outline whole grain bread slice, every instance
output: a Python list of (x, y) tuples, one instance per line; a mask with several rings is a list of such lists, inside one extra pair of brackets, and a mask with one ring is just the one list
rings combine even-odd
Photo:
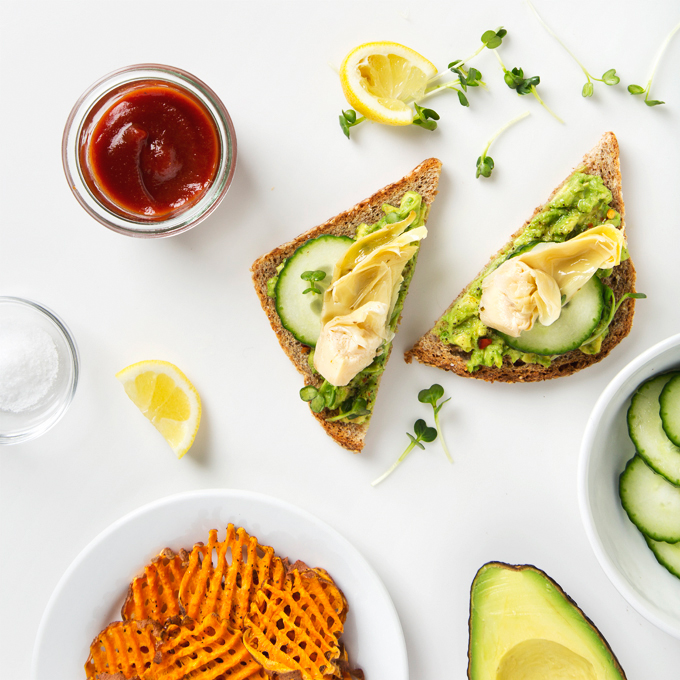
[[(282, 325), (275, 306), (275, 300), (267, 294), (267, 283), (283, 260), (289, 257), (306, 241), (324, 234), (349, 236), (354, 237), (357, 227), (363, 223), (371, 224), (377, 222), (384, 214), (380, 206), (384, 204), (398, 205), (406, 191), (418, 191), (427, 207), (431, 205), (436, 195), (442, 163), (434, 157), (424, 161), (400, 180), (385, 187), (347, 211), (304, 233), (293, 240), (282, 245), (256, 260), (251, 267), (252, 277), (257, 295), (283, 350), (304, 378), (305, 385), (321, 386), (323, 379), (311, 370), (308, 364), (309, 347), (301, 343)], [(315, 413), (310, 411), (334, 440), (349, 451), (358, 452), (362, 450), (369, 422), (361, 423), (326, 422), (322, 413)]]
[[(507, 355), (501, 368), (482, 366), (471, 374), (466, 367), (471, 355), (455, 345), (444, 343), (433, 331), (434, 327), (419, 339), (413, 347), (405, 353), (405, 359), (408, 364), (415, 358), (422, 363), (453, 372), (461, 376), (495, 382), (534, 382), (567, 376), (602, 360), (627, 336), (632, 326), (636, 300), (628, 298), (618, 309), (598, 354), (588, 356), (577, 349), (554, 358), (548, 367), (537, 364), (530, 364), (520, 361), (513, 364)], [(551, 194), (549, 201), (574, 172), (579, 171), (594, 175), (599, 175), (612, 194), (611, 206), (621, 214), (621, 229), (625, 231), (625, 216), (622, 192), (618, 142), (613, 132), (606, 132), (595, 146), (572, 172)], [(618, 265), (604, 281), (613, 291), (617, 300), (626, 293), (635, 292), (635, 269), (630, 258)], [(536, 208), (532, 216), (490, 260), (490, 262), (506, 250), (513, 241), (522, 233), (533, 217), (543, 209), (543, 205)], [(469, 290), (470, 284), (463, 290), (446, 311)]]

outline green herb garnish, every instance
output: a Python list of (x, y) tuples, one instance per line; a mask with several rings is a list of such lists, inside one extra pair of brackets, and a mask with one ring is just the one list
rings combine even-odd
[[(501, 27), (496, 30), (491, 30), (485, 31), (481, 37), (481, 44), (473, 54), (462, 60), (455, 60), (449, 64), (447, 68), (452, 72), (456, 73), (458, 77), (458, 82), (454, 81), (434, 89), (426, 94), (428, 95), (443, 87), (447, 87), (456, 91), (458, 95), (459, 101), (462, 106), (469, 106), (469, 102), (465, 94), (467, 91), (468, 87), (482, 87), (486, 89), (486, 85), (482, 79), (482, 74), (479, 70), (472, 67), (467, 70), (464, 65), (486, 48), (493, 50), (500, 46), (503, 38), (507, 35), (507, 30)], [(461, 89), (455, 87), (456, 83)]]
[(582, 92), (582, 97), (589, 97), (593, 95), (594, 89), (593, 81), (602, 82), (609, 86), (613, 86), (619, 83), (620, 79), (616, 74), (616, 69), (608, 69), (602, 76), (602, 78), (597, 78), (591, 75), (585, 67), (556, 34), (544, 21), (540, 16), (532, 4), (530, 0), (527, 0), (527, 3), (534, 14), (542, 25), (557, 41), (576, 62), (580, 67), (586, 76), (587, 82), (583, 85)]
[(479, 178), (481, 176), (489, 178), (491, 174), (495, 165), (493, 158), (482, 153), (482, 156), (478, 157), (476, 164), (476, 178)]
[(416, 113), (411, 124), (419, 126), (430, 131), (436, 130), (437, 126), (436, 121), (440, 119), (440, 116), (432, 109), (420, 107), (415, 101), (414, 105)]
[(523, 69), (518, 67), (517, 68), (507, 69), (497, 51), (494, 52), (504, 73), (504, 79), (509, 88), (515, 90), (519, 96), (523, 95), (532, 94), (541, 105), (544, 108), (557, 120), (561, 123), (565, 122), (547, 106), (538, 93), (536, 87), (540, 82), (540, 76), (525, 77)]
[(496, 31), (489, 30), (483, 33), (481, 40), (488, 49), (494, 50), (502, 44), (502, 39), (507, 35), (507, 31), (501, 27)]
[[(332, 409), (337, 408), (336, 402), (348, 393), (342, 387), (336, 388), (326, 381), (319, 389), (311, 385), (303, 387), (300, 391), (300, 397), (303, 401), (308, 402), (313, 412), (319, 413), (326, 408)], [(353, 400), (346, 400), (341, 407), (341, 412), (337, 415), (331, 418), (326, 419), (327, 422), (333, 422), (345, 419), (349, 420), (353, 420), (360, 417), (370, 415), (371, 411), (367, 409), (367, 403), (366, 399), (360, 397)], [(346, 407), (343, 412), (342, 407)]]
[(632, 84), (628, 86), (628, 92), (634, 95), (645, 94), (644, 103), (648, 106), (655, 106), (664, 104), (664, 101), (649, 99), (649, 95), (653, 78), (662, 56), (675, 33), (680, 29), (680, 23), (671, 30), (658, 52), (655, 61), (651, 70), (651, 73), (645, 88), (639, 85)]
[(518, 95), (532, 94), (532, 88), (541, 83), (540, 82), (540, 76), (524, 77), (523, 68), (512, 68), (510, 72), (507, 68), (504, 72), (504, 80), (508, 86), (508, 87), (517, 91)]
[(530, 114), (530, 112), (526, 111), (511, 120), (494, 133), (488, 141), (486, 146), (481, 156), (477, 158), (476, 167), (476, 177), (489, 177), (494, 169), (494, 160), (487, 153), (493, 141), (507, 129)]
[(466, 91), (468, 87), (478, 87), (482, 82), (482, 73), (473, 67), (472, 66), (466, 74), (462, 68), (453, 68), (449, 65), (450, 70), (458, 74), (460, 84), (463, 90)]
[[(464, 76), (469, 77), (469, 74), (465, 72), (464, 65), (480, 53), (486, 48), (494, 50), (502, 44), (502, 40), (507, 34), (507, 30), (501, 27), (495, 30), (488, 30), (483, 33), (481, 37), (481, 44), (474, 53), (464, 60), (456, 60), (450, 63), (448, 69), (458, 73), (458, 69), (462, 70)], [(481, 80), (481, 72), (479, 75)]]
[(409, 444), (405, 450), (397, 460), (386, 472), (371, 483), (372, 487), (378, 485), (395, 470), (413, 449), (416, 445), (423, 449), (425, 448), (421, 442), (428, 443), (434, 441), (437, 437), (437, 429), (429, 427), (423, 419), (418, 419), (414, 425), (415, 437), (409, 433), (406, 433), (410, 440)]
[(371, 414), (370, 410), (367, 409), (367, 401), (363, 398), (356, 398), (351, 403), (347, 411), (342, 412), (335, 416), (325, 420), (328, 422), (335, 422), (344, 419), (353, 420), (357, 418)]
[(350, 138), (350, 128), (360, 123), (366, 119), (363, 116), (357, 117), (357, 112), (351, 109), (341, 111), (339, 118), (340, 125), (343, 132), (348, 139)]
[(304, 401), (310, 403), (310, 407), (313, 412), (318, 413), (322, 411), (325, 407), (325, 399), (314, 386), (305, 386), (300, 391), (300, 398)]
[(448, 402), (451, 398), (445, 400), (438, 404), (436, 402), (444, 396), (444, 390), (442, 386), (438, 384), (434, 384), (428, 389), (421, 390), (418, 395), (418, 400), (422, 403), (428, 403), (432, 405), (434, 412), (434, 418), (436, 430), (438, 434), (441, 445), (449, 461), (453, 464), (453, 459), (447, 447), (439, 421), (439, 413), (444, 404)]
[(606, 332), (616, 313), (623, 302), (627, 299), (644, 299), (648, 296), (642, 293), (626, 293), (616, 302), (613, 290), (604, 283), (604, 288), (605, 308), (601, 320), (591, 336), (581, 344), (586, 345), (593, 342)]
[(322, 270), (315, 270), (313, 271), (305, 271), (300, 276), (301, 279), (309, 283), (309, 287), (303, 291), (303, 294), (311, 293), (316, 294), (321, 294), (323, 291), (315, 283), (326, 278), (326, 273)]
[(467, 92), (468, 87), (477, 87), (483, 84), (481, 72), (476, 69), (471, 67), (466, 73), (463, 68), (454, 66), (457, 62), (452, 62), (449, 66), (449, 70), (458, 74), (458, 80), (462, 90), (456, 89), (461, 105), (465, 106), (469, 106), (469, 103), (464, 93)]

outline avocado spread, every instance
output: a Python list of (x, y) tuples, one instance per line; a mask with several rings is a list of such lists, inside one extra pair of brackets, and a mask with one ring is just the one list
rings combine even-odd
[[(370, 418), (377, 393), (377, 388), (391, 351), (392, 341), (383, 344), (372, 363), (356, 375), (346, 386), (336, 387), (325, 380), (317, 391), (324, 398), (326, 420), (341, 422), (367, 423)], [(362, 224), (357, 227), (354, 239), (356, 240), (389, 225), (406, 219), (413, 210), (417, 217), (405, 231), (409, 231), (425, 224), (429, 207), (423, 203), (421, 195), (416, 192), (410, 191), (405, 193), (398, 207), (387, 204), (382, 205), (384, 216), (377, 222), (371, 225)], [(390, 329), (395, 332), (403, 307), (408, 288), (413, 275), (418, 252), (405, 265), (402, 275), (403, 279), (389, 322)], [(285, 260), (277, 269), (277, 274), (268, 281), (268, 292), (273, 298), (277, 276), (283, 267)], [(314, 349), (309, 353), (308, 364), (313, 373), (317, 373), (313, 366)]]
[[(498, 333), (481, 322), (479, 315), (479, 305), (482, 294), (482, 280), (508, 259), (541, 242), (563, 242), (576, 236), (590, 227), (603, 224), (611, 224), (619, 228), (621, 221), (620, 214), (611, 208), (612, 195), (600, 177), (582, 172), (574, 172), (554, 196), (527, 225), (516, 239), (507, 244), (472, 283), (466, 291), (439, 320), (433, 331), (445, 343), (455, 345), (464, 351), (472, 353), (467, 365), (468, 372), (473, 372), (481, 366), (501, 367), (505, 356), (512, 362), (536, 363), (549, 366), (552, 360), (550, 356), (523, 353), (509, 347)], [(584, 352), (592, 354), (598, 353), (606, 331), (594, 342), (580, 348)], [(483, 348), (479, 346), (479, 338), (488, 339)]]

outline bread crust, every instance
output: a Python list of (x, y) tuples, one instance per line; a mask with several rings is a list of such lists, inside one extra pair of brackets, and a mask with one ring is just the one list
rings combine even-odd
[[(433, 157), (424, 161), (400, 180), (385, 187), (352, 208), (309, 230), (295, 239), (276, 248), (256, 260), (251, 267), (252, 277), (256, 293), (283, 350), (299, 372), (303, 375), (305, 385), (321, 386), (323, 380), (311, 370), (308, 364), (309, 348), (301, 343), (282, 325), (275, 306), (275, 300), (267, 294), (267, 281), (276, 274), (276, 269), (285, 258), (289, 257), (306, 241), (324, 234), (354, 237), (357, 227), (363, 223), (375, 223), (384, 215), (381, 207), (385, 202), (396, 206), (407, 191), (418, 191), (426, 205), (431, 206), (436, 195), (442, 162)], [(362, 449), (369, 424), (327, 422), (321, 414), (314, 413), (310, 411), (330, 436), (343, 447), (358, 454)]]
[[(599, 353), (595, 355), (587, 355), (577, 349), (556, 357), (548, 368), (539, 364), (526, 364), (520, 361), (514, 365), (506, 355), (501, 368), (483, 366), (471, 374), (467, 369), (467, 363), (472, 354), (455, 346), (442, 342), (432, 329), (420, 338), (411, 349), (405, 353), (405, 362), (410, 363), (414, 358), (424, 364), (451, 371), (463, 377), (485, 380), (489, 382), (536, 382), (570, 375), (604, 359), (631, 331), (636, 301), (629, 298), (618, 309)], [(621, 230), (625, 233), (625, 209), (622, 193), (618, 142), (613, 132), (606, 132), (592, 150), (586, 154), (581, 162), (551, 194), (546, 204), (576, 171), (581, 171), (594, 175), (599, 175), (612, 194), (611, 206), (621, 214)], [(626, 293), (635, 293), (636, 272), (631, 259), (626, 259), (604, 281), (613, 291), (617, 300)], [(510, 242), (514, 241), (524, 230), (532, 219), (544, 208), (544, 204), (535, 209), (532, 215), (519, 230), (512, 235)], [(446, 312), (468, 291), (470, 283), (450, 305)], [(505, 248), (507, 243), (489, 261), (493, 261)]]

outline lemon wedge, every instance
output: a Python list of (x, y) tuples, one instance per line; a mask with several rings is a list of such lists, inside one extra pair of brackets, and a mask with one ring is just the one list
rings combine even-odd
[(432, 63), (410, 48), (394, 42), (371, 42), (359, 46), (348, 54), (341, 65), (339, 73), (344, 94), (351, 106), (358, 112), (370, 120), (390, 125), (410, 125), (413, 119), (413, 110), (408, 104), (423, 95), (428, 81), (436, 75), (437, 69)]
[(174, 365), (168, 362), (156, 360), (137, 362), (121, 370), (116, 375), (131, 400), (163, 436), (179, 459), (188, 451), (194, 440), (200, 423), (201, 413), (201, 401), (196, 389), (182, 372)]

